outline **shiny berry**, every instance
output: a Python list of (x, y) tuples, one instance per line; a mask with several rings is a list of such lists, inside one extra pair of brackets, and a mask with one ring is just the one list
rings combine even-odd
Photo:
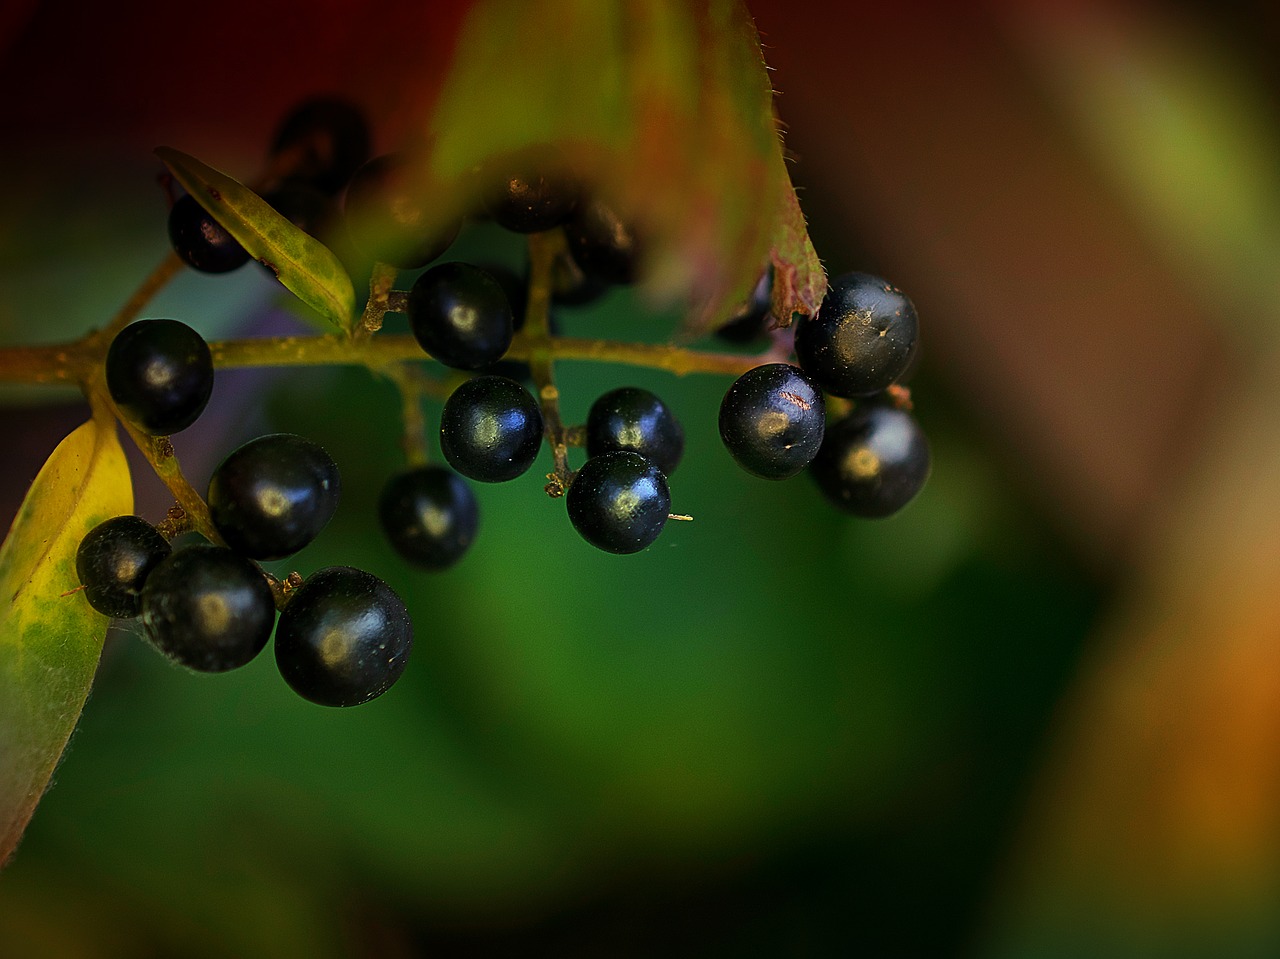
[(441, 418), (441, 448), (450, 465), (465, 476), (484, 482), (500, 482), (514, 479), (527, 471), (536, 459), (543, 437), (543, 420), (540, 408), (530, 393), (515, 381), (501, 376), (485, 375), (468, 380), (455, 389), (444, 405)]
[(775, 362), (746, 371), (730, 388), (722, 401), (719, 416), (719, 430), (724, 445), (743, 469), (762, 478), (779, 480), (798, 474), (815, 456), (822, 441), (824, 427), (825, 405), (822, 393), (808, 376), (794, 366)]
[(572, 215), (578, 204), (578, 191), (560, 178), (524, 172), (503, 177), (487, 199), (486, 207), (493, 220), (506, 229), (520, 233), (532, 233), (546, 231), (562, 224)]
[(479, 513), (475, 495), (463, 479), (448, 469), (436, 466), (422, 466), (394, 475), (384, 486), (378, 501), (378, 516), (384, 532), (394, 549), (410, 563), (431, 570), (442, 570), (456, 563), (468, 550), (477, 533)]
[(476, 371), (500, 360), (510, 346), (514, 332), (512, 308), (499, 282), (484, 270), (466, 263), (451, 262), (437, 265), (423, 272), (413, 284), (408, 297), (407, 312), (413, 334), (425, 351), (448, 367)]
[(855, 412), (829, 427), (821, 448), (808, 470), (826, 498), (842, 510), (863, 518), (882, 518), (897, 512), (921, 490), (930, 472), (930, 451), (923, 433), (910, 414), (892, 406), (877, 403), (859, 407)]
[(198, 271), (213, 274), (220, 274), (235, 270), (249, 261), (250, 255), (240, 244), (195, 198), (188, 194), (177, 200), (170, 209), (168, 224), (169, 237), (174, 250), (183, 261)]
[(413, 643), (413, 627), (405, 605), (391, 588), (372, 574), (348, 567), (330, 567), (314, 573), (297, 589), (281, 614), (276, 632), (275, 655), (279, 671), (290, 687), (302, 697), (320, 705), (339, 707), (361, 705), (384, 693), (404, 673)]
[(282, 433), (262, 436), (248, 442), (227, 456), (212, 474), (208, 490), (208, 504), (215, 527), (231, 549), (255, 559), (278, 559), (291, 555), (310, 543), (330, 520), (338, 504), (341, 486), (337, 466), (324, 448), (301, 436)]
[(580, 208), (575, 216), (565, 224), (564, 233), (568, 248), (574, 261), (586, 275), (610, 284), (629, 284), (637, 277), (640, 247), (634, 230), (620, 219), (609, 207), (595, 201)]
[(415, 269), (425, 266), (445, 252), (461, 228), (458, 221), (438, 225), (431, 215), (431, 199), (421, 188), (405, 159), (398, 155), (382, 155), (371, 160), (354, 173), (345, 195), (343, 213), (351, 240), (364, 255), (403, 269)]
[(106, 358), (107, 388), (122, 415), (133, 425), (149, 435), (167, 435), (181, 431), (194, 423), (206, 406), (213, 388), (214, 372), (210, 350), (201, 335), (184, 323), (168, 319), (140, 320), (125, 327), (113, 340)]
[(573, 526), (584, 539), (601, 550), (617, 554), (627, 554), (640, 551), (654, 542), (664, 527), (670, 513), (670, 496), (666, 476), (653, 462), (640, 454), (629, 451), (614, 451), (591, 457), (577, 473), (566, 495), (568, 513)]
[(684, 449), (684, 433), (680, 423), (662, 400), (647, 390), (626, 386), (600, 396), (589, 410), (586, 426), (588, 456), (595, 457), (614, 450), (629, 450), (647, 457), (665, 474), (670, 474), (678, 465)]
[(142, 623), (145, 637), (174, 662), (200, 672), (220, 672), (240, 667), (253, 659), (266, 644), (275, 621), (274, 597), (261, 570), (248, 559), (228, 549), (209, 545), (197, 545), (176, 551), (154, 568), (143, 587), (141, 602)]
[(918, 323), (915, 308), (903, 293), (879, 277), (863, 273), (848, 273), (833, 280), (817, 314), (800, 320), (796, 328), (795, 349), (799, 364), (823, 390), (841, 397), (869, 396), (882, 391), (901, 377), (911, 361), (918, 342)]
[(107, 520), (94, 528), (81, 541), (76, 557), (76, 572), (90, 606), (97, 611), (113, 618), (130, 618), (138, 615), (141, 608), (141, 592), (149, 573), (172, 551), (169, 544), (154, 526), (137, 516), (127, 515)]
[(359, 167), (369, 159), (371, 144), (370, 130), (362, 109), (349, 102), (333, 96), (318, 96), (297, 105), (283, 118), (272, 139), (270, 153), (273, 159), (286, 163), (288, 178), (309, 184), (324, 193), (332, 195), (340, 191)]

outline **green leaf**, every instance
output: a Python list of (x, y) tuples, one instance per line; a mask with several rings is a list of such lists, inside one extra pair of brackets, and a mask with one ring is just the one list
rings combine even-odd
[(307, 305), (345, 333), (352, 328), (357, 318), (354, 289), (349, 275), (332, 251), (281, 215), (255, 193), (234, 179), (175, 149), (162, 146), (155, 151), (191, 195), (255, 258), (272, 270), (283, 285)]
[(725, 322), (748, 296), (770, 260), (781, 278), (774, 308), (784, 323), (796, 312), (813, 313), (825, 289), (825, 277), (808, 238), (785, 164), (768, 74), (754, 25), (740, 0), (480, 0), (471, 6), (456, 45), (452, 66), (437, 100), (415, 120), (420, 141), (431, 143), (421, 161), (421, 189), (430, 196), (428, 230), (469, 212), (488, 182), (536, 163), (581, 180), (644, 238), (643, 288), (656, 300), (688, 302), (687, 331), (699, 334)]
[(128, 466), (112, 424), (105, 426), (90, 420), (61, 441), (35, 479), (0, 550), (0, 865), (12, 854), (82, 712), (100, 655), (109, 619), (93, 610), (76, 588), (75, 555), (83, 535), (103, 520), (133, 511)]

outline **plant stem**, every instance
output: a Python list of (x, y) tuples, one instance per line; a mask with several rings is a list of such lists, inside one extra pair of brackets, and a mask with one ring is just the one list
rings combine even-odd
[(530, 274), (524, 335), (529, 351), (528, 361), (542, 411), (545, 435), (553, 455), (554, 469), (548, 476), (547, 493), (553, 497), (563, 496), (572, 481), (573, 471), (569, 468), (565, 432), (559, 410), (559, 392), (554, 380), (554, 353), (550, 347), (550, 303), (555, 259), (564, 248), (563, 234), (557, 231), (529, 235)]

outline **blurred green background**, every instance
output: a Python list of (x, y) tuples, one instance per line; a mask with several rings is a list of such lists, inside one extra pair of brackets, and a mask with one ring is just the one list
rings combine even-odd
[[(883, 10), (871, 4), (787, 4), (753, 2), (816, 245), (831, 271), (878, 270), (908, 291), (922, 314), (925, 354), (911, 388), (933, 451), (933, 478), (916, 502), (894, 519), (861, 524), (831, 511), (805, 476), (777, 485), (742, 474), (719, 444), (715, 415), (727, 381), (608, 366), (562, 365), (565, 420), (580, 423), (595, 395), (622, 384), (655, 389), (688, 431), (687, 456), (672, 478), (673, 510), (694, 515), (640, 555), (614, 558), (584, 544), (540, 486), (549, 456), (518, 482), (480, 488), (481, 536), (459, 567), (434, 576), (407, 569), (377, 534), (374, 499), (401, 461), (396, 391), (359, 370), (221, 375), (207, 417), (174, 442), (196, 486), (238, 441), (269, 429), (302, 432), (326, 445), (343, 471), (343, 500), (333, 524), (289, 568), (354, 565), (380, 574), (410, 602), (418, 637), (404, 680), (375, 704), (336, 712), (304, 703), (280, 681), (269, 653), (232, 675), (198, 677), (170, 667), (126, 628), (112, 633), (82, 724), (0, 887), (0, 956), (121, 956), (1270, 956), (1280, 949), (1280, 650), (1275, 255), (1280, 249), (1274, 13), (1262, 5), (1228, 4), (1211, 19), (1189, 5), (1133, 3)], [(16, 81), (54, 48), (55, 24), (76, 13), (115, 41), (99, 53), (73, 43), (37, 102), (5, 102), (14, 138), (0, 213), (5, 338), (52, 340), (100, 322), (166, 248), (149, 147), (174, 141), (230, 169), (250, 169), (279, 111), (312, 89), (343, 89), (394, 132), (395, 110), (374, 95), (394, 78), (429, 90), (439, 69), (349, 49), (352, 25), (436, 18), (442, 35), (466, 4), (388, 4), (371, 14), (341, 3), (302, 26), (285, 3), (256, 4), (265, 22), (290, 31), (282, 49), (237, 29), (234, 3), (205, 39), (244, 45), (262, 74), (196, 72), (184, 96), (157, 87), (140, 65), (88, 79), (136, 49), (155, 51), (161, 75), (187, 61), (143, 11), (109, 14), (31, 1), (0, 21), (4, 77)], [(215, 334), (289, 329), (268, 280), (251, 269), (229, 278), (181, 277), (153, 306)], [(6, 520), (42, 459), (81, 411), (25, 401), (2, 411)], [(617, 291), (596, 306), (559, 312), (566, 335), (662, 340), (678, 322)], [(485, 225), (469, 228), (449, 256), (520, 263), (519, 244)], [(140, 510), (158, 520), (165, 503), (152, 478), (138, 476)], [(97, 110), (72, 111), (70, 96), (101, 97)]]

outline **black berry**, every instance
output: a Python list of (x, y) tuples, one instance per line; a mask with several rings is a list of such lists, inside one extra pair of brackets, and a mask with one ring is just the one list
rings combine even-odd
[(413, 172), (399, 155), (384, 155), (371, 160), (354, 173), (345, 195), (343, 213), (352, 242), (366, 256), (402, 269), (418, 269), (443, 254), (458, 233), (460, 222), (432, 226), (429, 210), (430, 198), (420, 191)]
[(591, 407), (586, 424), (588, 456), (595, 457), (614, 450), (629, 450), (647, 457), (665, 474), (670, 474), (678, 465), (684, 449), (684, 432), (679, 422), (662, 400), (648, 390), (625, 386), (600, 396)]
[(634, 230), (620, 219), (608, 206), (596, 201), (581, 207), (575, 216), (565, 224), (564, 232), (568, 247), (574, 261), (586, 275), (611, 284), (629, 284), (636, 279), (640, 248)]
[(466, 263), (452, 262), (437, 265), (422, 273), (413, 284), (408, 297), (407, 312), (412, 331), (419, 344), (433, 357), (449, 367), (476, 371), (500, 360), (510, 346), (514, 332), (512, 308), (499, 282), (484, 270)]
[(85, 536), (77, 550), (76, 571), (86, 598), (93, 609), (113, 618), (129, 618), (137, 616), (141, 609), (141, 592), (149, 574), (171, 551), (170, 545), (151, 524), (137, 516), (128, 515), (113, 518), (98, 525)]
[(211, 395), (214, 377), (211, 353), (204, 339), (192, 328), (176, 320), (154, 319), (138, 321), (125, 327), (114, 339), (107, 353), (106, 368), (108, 390), (122, 415), (137, 428), (151, 435), (170, 435), (191, 426), (204, 409)]
[(279, 671), (290, 687), (305, 699), (321, 705), (337, 707), (360, 705), (384, 693), (403, 674), (413, 643), (413, 627), (405, 605), (391, 588), (370, 573), (347, 567), (330, 567), (312, 574), (294, 594), (280, 616), (275, 638), (275, 654)]
[(475, 495), (465, 481), (450, 470), (435, 466), (423, 466), (394, 475), (384, 487), (378, 502), (378, 515), (383, 530), (394, 549), (409, 562), (426, 569), (442, 570), (456, 563), (468, 550), (477, 533), (479, 515)]
[(261, 570), (254, 563), (226, 548), (198, 544), (175, 552), (155, 567), (143, 587), (141, 603), (142, 624), (145, 636), (164, 654), (180, 665), (202, 672), (220, 672), (240, 667), (253, 659), (268, 641), (275, 619), (274, 598)]
[(823, 439), (825, 406), (822, 393), (803, 371), (787, 364), (776, 363), (757, 367), (744, 373), (728, 390), (722, 402), (719, 415), (720, 434), (726, 448), (744, 470), (762, 478), (783, 479), (799, 473), (815, 456)]
[(486, 375), (473, 378), (460, 385), (444, 403), (441, 420), (441, 448), (450, 465), (465, 476), (484, 482), (500, 482), (514, 479), (527, 471), (537, 457), (543, 434), (543, 420), (540, 408), (530, 393), (515, 381), (501, 376)]
[(670, 513), (670, 496), (666, 476), (652, 461), (637, 453), (629, 451), (613, 451), (589, 458), (572, 482), (566, 496), (569, 517), (577, 532), (591, 544), (604, 551), (619, 554), (635, 553), (649, 546), (662, 531)]
[(572, 215), (578, 204), (578, 191), (561, 178), (533, 173), (517, 173), (502, 178), (487, 200), (486, 206), (489, 213), (499, 225), (514, 232), (529, 233), (546, 231), (562, 224)]
[(773, 276), (773, 268), (771, 264), (761, 276), (747, 302), (736, 315), (716, 331), (716, 336), (730, 343), (749, 344), (761, 339), (767, 334), (771, 319)]
[(359, 167), (369, 159), (371, 144), (370, 130), (362, 110), (350, 102), (332, 96), (321, 96), (306, 100), (293, 108), (282, 120), (273, 137), (270, 152), (273, 159), (285, 161), (289, 178), (310, 184), (320, 191), (332, 195), (340, 191)]
[(293, 554), (311, 542), (328, 523), (336, 509), (340, 494), (340, 478), (336, 464), (323, 448), (302, 436), (281, 433), (261, 436), (234, 450), (214, 471), (208, 488), (208, 505), (216, 529), (233, 550), (256, 559), (279, 559)]
[(833, 279), (817, 315), (800, 319), (796, 327), (795, 350), (800, 366), (826, 391), (841, 397), (864, 397), (880, 392), (898, 380), (906, 370), (918, 344), (918, 323), (915, 308), (904, 294), (881, 278), (866, 273), (850, 273)]
[(842, 510), (863, 518), (882, 518), (896, 513), (922, 489), (930, 470), (930, 452), (922, 430), (909, 414), (892, 406), (877, 403), (859, 407), (850, 415), (829, 427), (821, 448), (808, 469), (824, 496)]
[(230, 272), (247, 263), (251, 256), (189, 193), (177, 200), (170, 209), (168, 221), (168, 232), (174, 250), (185, 263), (199, 271), (214, 274)]

